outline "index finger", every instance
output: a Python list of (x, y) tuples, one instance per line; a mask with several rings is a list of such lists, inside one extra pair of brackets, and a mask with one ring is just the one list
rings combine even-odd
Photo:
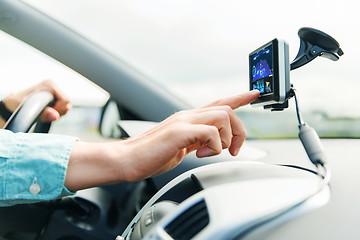
[(209, 104), (203, 107), (222, 106), (227, 105), (231, 107), (234, 110), (240, 107), (248, 104), (254, 101), (259, 97), (260, 93), (258, 90), (254, 90), (247, 92), (237, 95), (221, 99), (220, 99)]

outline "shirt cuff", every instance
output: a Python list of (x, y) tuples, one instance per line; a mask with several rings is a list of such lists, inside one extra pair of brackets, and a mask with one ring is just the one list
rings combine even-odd
[[(8, 206), (16, 204), (29, 203), (57, 198), (73, 194), (64, 185), (68, 163), (73, 145), (78, 139), (73, 137), (60, 135), (44, 134), (35, 134), (13, 133), (2, 129), (0, 140), (0, 146), (6, 146), (5, 152), (0, 150), (0, 206)], [(6, 136), (4, 139), (3, 131), (6, 131)]]

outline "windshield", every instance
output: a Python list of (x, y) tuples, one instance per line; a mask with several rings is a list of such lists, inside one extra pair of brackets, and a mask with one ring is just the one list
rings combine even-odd
[[(360, 108), (357, 97), (360, 87), (359, 74), (356, 73), (360, 48), (358, 42), (360, 35), (360, 21), (352, 1), (315, 1), (305, 0), (295, 6), (287, 1), (243, 1), (231, 0), (219, 1), (197, 0), (154, 1), (82, 0), (25, 0), (30, 4), (70, 27), (136, 68), (194, 107), (200, 106), (218, 98), (248, 91), (248, 54), (274, 38), (285, 39), (290, 45), (290, 61), (295, 58), (299, 47), (298, 29), (302, 27), (311, 27), (319, 29), (333, 36), (339, 43), (345, 54), (339, 61), (335, 62), (319, 57), (306, 66), (291, 72), (291, 81), (298, 91), (301, 109), (305, 120), (317, 130), (322, 137), (360, 137)], [(283, 112), (271, 112), (248, 106), (237, 111), (247, 128), (249, 137), (256, 138), (282, 138), (295, 137), (297, 133), (297, 122), (292, 99), (289, 108)]]

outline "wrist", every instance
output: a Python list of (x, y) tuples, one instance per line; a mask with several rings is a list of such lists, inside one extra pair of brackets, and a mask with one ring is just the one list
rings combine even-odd
[(110, 143), (106, 143), (107, 155), (108, 156), (110, 169), (107, 171), (112, 173), (115, 178), (115, 182), (133, 182), (138, 180), (138, 172), (134, 163), (137, 163), (138, 159), (136, 159), (136, 149), (133, 149), (132, 146), (131, 141), (127, 140), (120, 140)]
[(10, 109), (6, 106), (5, 101), (6, 100), (2, 100), (1, 102), (0, 100), (0, 115), (3, 120), (6, 121), (9, 119), (13, 111), (9, 110)]
[(112, 142), (106, 142), (101, 144), (102, 151), (103, 157), (104, 174), (107, 175), (108, 179), (111, 183), (130, 182), (131, 178), (129, 175), (129, 164), (132, 160), (131, 151), (127, 143), (127, 140), (119, 140)]

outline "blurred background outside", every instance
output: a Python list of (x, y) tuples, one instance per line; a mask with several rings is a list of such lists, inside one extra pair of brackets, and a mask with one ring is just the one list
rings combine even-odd
[[(285, 0), (267, 1), (246, 1), (228, 0), (220, 1), (198, 0), (176, 0), (172, 1), (160, 0), (149, 1), (141, 0), (130, 1), (108, 0), (23, 0), (27, 3), (53, 17), (131, 65), (192, 106), (197, 107), (219, 98), (248, 91), (248, 53), (275, 38), (286, 40), (290, 47), (290, 60), (295, 59), (299, 46), (298, 30), (302, 27), (312, 27), (328, 33), (338, 41), (345, 54), (337, 63), (319, 57), (306, 66), (291, 72), (291, 81), (298, 90), (304, 118), (317, 130), (322, 137), (360, 137), (360, 107), (359, 103), (360, 80), (359, 67), (360, 47), (358, 41), (360, 37), (360, 19), (353, 1), (348, 0), (338, 1), (333, 0), (321, 1), (304, 0), (293, 3)], [(0, 31), (0, 47), (1, 81), (0, 98), (45, 79), (53, 79), (72, 98), (74, 108), (66, 117), (54, 125), (53, 132), (78, 136), (91, 139), (96, 138), (101, 109), (109, 97), (108, 93), (76, 73), (34, 49)], [(246, 126), (250, 138), (295, 138), (298, 131), (293, 99), (290, 108), (282, 112), (272, 113), (248, 105), (237, 112)]]

